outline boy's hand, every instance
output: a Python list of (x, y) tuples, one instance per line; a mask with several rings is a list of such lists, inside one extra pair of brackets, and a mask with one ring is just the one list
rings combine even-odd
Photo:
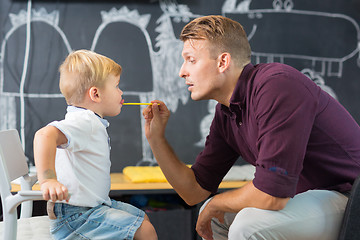
[(47, 179), (41, 182), (41, 192), (42, 190), (44, 200), (50, 200), (54, 202), (56, 201), (60, 201), (64, 200), (68, 202), (69, 199), (68, 190), (66, 187), (55, 179)]

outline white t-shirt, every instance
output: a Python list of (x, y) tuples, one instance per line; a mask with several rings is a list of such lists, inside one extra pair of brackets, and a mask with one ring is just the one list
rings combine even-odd
[(67, 144), (58, 146), (56, 155), (55, 166), (58, 181), (67, 187), (70, 195), (69, 204), (78, 206), (93, 207), (104, 203), (110, 206), (111, 202), (109, 195), (111, 181), (110, 178), (110, 148), (109, 137), (106, 128), (110, 125), (107, 121), (101, 118), (90, 110), (69, 106), (64, 120), (51, 122), (49, 125), (55, 126), (66, 136), (68, 140)]

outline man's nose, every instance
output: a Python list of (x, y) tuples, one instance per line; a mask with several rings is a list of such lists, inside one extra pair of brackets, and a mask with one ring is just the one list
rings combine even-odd
[(182, 64), (182, 65), (179, 72), (179, 77), (184, 78), (187, 76), (184, 66), (184, 64)]

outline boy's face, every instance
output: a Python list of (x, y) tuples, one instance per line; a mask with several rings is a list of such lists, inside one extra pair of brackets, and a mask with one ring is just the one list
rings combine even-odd
[(111, 74), (108, 78), (106, 84), (105, 82), (104, 88), (100, 90), (102, 93), (101, 95), (102, 99), (101, 103), (102, 111), (102, 116), (114, 116), (118, 115), (121, 111), (122, 105), (124, 101), (122, 98), (123, 93), (121, 89), (119, 88), (120, 76), (115, 76)]
[(194, 100), (215, 99), (222, 87), (221, 82), (218, 78), (219, 74), (218, 67), (218, 58), (211, 56), (209, 48), (211, 49), (207, 40), (186, 40), (184, 43), (182, 54), (184, 61), (180, 70), (179, 76), (185, 79), (188, 86), (188, 89), (191, 93), (191, 98)]

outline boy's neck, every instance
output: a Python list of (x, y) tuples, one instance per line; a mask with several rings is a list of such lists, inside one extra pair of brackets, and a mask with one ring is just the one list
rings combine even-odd
[(90, 111), (94, 112), (94, 114), (101, 118), (104, 118), (102, 116), (95, 111), (88, 107), (83, 106), (80, 104), (76, 104), (78, 105), (70, 105), (77, 108), (79, 108), (87, 110), (92, 110)]
[(85, 95), (82, 101), (74, 105), (75, 106), (87, 109), (92, 111), (102, 118), (104, 117), (103, 114), (100, 103), (95, 101), (90, 98), (89, 94), (85, 94)]

